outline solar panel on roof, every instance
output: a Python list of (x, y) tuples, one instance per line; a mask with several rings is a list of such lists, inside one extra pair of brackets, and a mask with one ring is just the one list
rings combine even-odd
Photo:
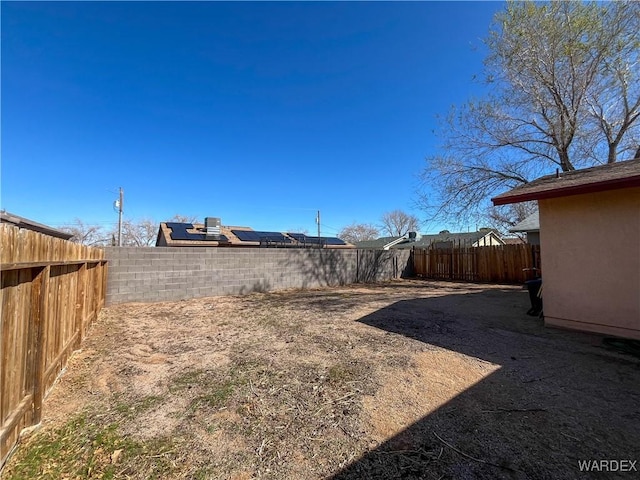
[(288, 233), (289, 236), (293, 238), (297, 241), (301, 243), (308, 244), (317, 244), (321, 243), (321, 238), (319, 241), (318, 237), (313, 237), (300, 233)]
[(259, 238), (254, 231), (236, 230), (232, 230), (232, 232), (239, 240), (244, 241), (251, 241), (258, 242)]
[(193, 227), (194, 226), (190, 223), (172, 222), (166, 222), (166, 226), (172, 229), (172, 230), (177, 228), (180, 229), (184, 228), (185, 229), (192, 229)]
[(188, 223), (169, 222), (165, 224), (172, 230), (170, 236), (172, 240), (181, 240), (204, 241), (211, 241), (228, 242), (228, 238), (224, 235), (220, 235), (219, 238), (215, 238), (207, 237), (205, 233), (191, 233), (186, 230), (193, 229), (193, 224)]
[(291, 243), (291, 240), (285, 236), (280, 232), (275, 232), (257, 231), (255, 232), (258, 237), (260, 241), (266, 241), (286, 243)]
[(346, 245), (346, 242), (336, 237), (326, 237), (308, 236), (304, 234), (298, 233), (286, 233), (300, 243), (309, 244), (338, 245)]
[(264, 242), (262, 241), (272, 242), (289, 243), (292, 241), (279, 232), (252, 231), (238, 230), (232, 230), (232, 232), (240, 241), (255, 242)]
[(326, 237), (324, 239), (327, 245), (346, 245), (346, 242), (336, 237)]
[(191, 240), (190, 235), (187, 231), (188, 228), (192, 228), (192, 224), (176, 223), (167, 223), (167, 225), (171, 230), (171, 240)]

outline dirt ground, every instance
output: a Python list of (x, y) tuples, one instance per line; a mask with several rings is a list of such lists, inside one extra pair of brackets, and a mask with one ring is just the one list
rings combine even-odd
[[(168, 303), (118, 305), (104, 309), (80, 352), (73, 356), (67, 369), (45, 402), (43, 427), (25, 439), (5, 467), (2, 478), (67, 478), (334, 479), (402, 479), (590, 478), (578, 468), (580, 460), (640, 460), (640, 359), (604, 348), (599, 336), (543, 328), (542, 320), (524, 315), (529, 306), (527, 292), (518, 287), (405, 280), (383, 284), (198, 299)], [(617, 473), (623, 479), (638, 473)]]

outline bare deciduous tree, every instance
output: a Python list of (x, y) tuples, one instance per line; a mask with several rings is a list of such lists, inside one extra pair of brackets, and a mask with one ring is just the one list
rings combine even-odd
[[(309, 236), (311, 235), (308, 229), (303, 227), (293, 227), (295, 228), (287, 229), (286, 232), (305, 234), (303, 235)], [(314, 234), (317, 235), (317, 233)]]
[(353, 243), (375, 239), (379, 237), (379, 231), (374, 225), (362, 223), (353, 223), (344, 227), (338, 234), (339, 238), (348, 242)]
[(198, 223), (202, 223), (203, 219), (199, 219), (197, 216), (176, 214), (169, 220), (167, 220), (171, 222), (184, 223), (192, 223), (190, 224)]
[[(122, 246), (128, 246), (143, 247), (154, 246), (157, 238), (159, 227), (159, 222), (149, 218), (143, 218), (141, 219), (124, 219), (122, 226)], [(169, 221), (181, 223), (199, 223), (197, 216), (191, 216), (175, 214)], [(117, 230), (110, 232), (117, 239)]]
[(390, 212), (384, 213), (381, 219), (382, 224), (381, 228), (384, 233), (393, 236), (401, 236), (411, 231), (418, 231), (419, 221), (415, 215), (408, 214), (400, 210), (395, 210)]
[[(159, 227), (160, 224), (151, 219), (141, 219), (139, 220), (124, 220), (122, 226), (122, 245), (125, 246), (146, 247), (155, 245)], [(116, 238), (117, 236), (117, 232), (115, 232)]]
[(61, 230), (73, 235), (69, 241), (89, 246), (105, 246), (110, 244), (110, 236), (100, 225), (92, 225), (84, 223), (81, 219), (75, 218), (73, 224), (61, 228)]
[(511, 235), (509, 229), (525, 219), (537, 210), (537, 202), (523, 202), (496, 207), (492, 207), (487, 215), (489, 226), (497, 230), (502, 234), (507, 235)]
[[(61, 230), (73, 234), (71, 241), (91, 246), (104, 246), (115, 245), (115, 240), (118, 236), (117, 224), (110, 229), (106, 229), (100, 226), (88, 224), (79, 219), (75, 219), (73, 224), (62, 228)], [(146, 247), (155, 245), (159, 227), (159, 222), (149, 218), (144, 218), (140, 219), (125, 219), (122, 223), (122, 245), (127, 246)], [(183, 223), (196, 223), (198, 218), (188, 216), (176, 215), (170, 220)]]
[(640, 19), (640, 2), (585, 3), (564, 1), (544, 3), (524, 2), (508, 2), (505, 10), (496, 15), (493, 28), (486, 42), (490, 52), (485, 62), (488, 95), (451, 111), (443, 121), (441, 153), (429, 157), (421, 176), (424, 186), (419, 201), (432, 217), (466, 223), (469, 218), (487, 210), (489, 197), (556, 170), (568, 171), (631, 156), (640, 143), (640, 74), (638, 30)]

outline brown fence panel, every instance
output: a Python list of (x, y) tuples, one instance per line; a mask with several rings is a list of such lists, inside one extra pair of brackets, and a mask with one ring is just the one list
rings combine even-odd
[(2, 309), (0, 323), (0, 469), (18, 441), (21, 431), (40, 422), (43, 399), (64, 367), (71, 353), (78, 348), (86, 330), (104, 304), (106, 287), (106, 263), (103, 250), (79, 245), (60, 239), (6, 224), (0, 224), (0, 305)]
[(540, 274), (540, 246), (522, 244), (518, 245), (488, 246), (484, 247), (466, 247), (460, 246), (449, 248), (416, 248), (413, 253), (414, 271), (417, 276), (431, 279), (499, 283), (521, 283), (532, 277), (534, 267), (536, 274)]
[[(32, 302), (23, 299), (31, 300), (33, 274), (31, 270), (17, 270), (3, 274), (1, 282), (2, 330), (3, 334), (1, 350), (2, 369), (0, 373), (0, 419), (1, 423), (0, 438), (0, 447), (3, 453), (7, 451), (17, 442), (19, 433), (24, 428), (32, 424), (33, 416), (32, 404), (33, 400), (32, 389), (34, 333), (32, 329), (33, 325), (28, 320), (31, 314)], [(13, 331), (13, 336), (4, 335), (7, 330)]]

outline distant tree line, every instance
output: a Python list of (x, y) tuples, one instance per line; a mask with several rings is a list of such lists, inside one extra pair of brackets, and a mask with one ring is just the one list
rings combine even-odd
[[(420, 222), (417, 217), (399, 210), (395, 210), (383, 214), (378, 225), (362, 223), (353, 223), (343, 228), (338, 235), (342, 239), (351, 243), (368, 240), (375, 239), (382, 235), (391, 236), (401, 236), (410, 231), (417, 231)], [(117, 245), (118, 234), (117, 225), (107, 228), (97, 225), (90, 224), (76, 218), (72, 224), (60, 229), (73, 235), (70, 241), (90, 246), (113, 246)], [(149, 218), (135, 219), (124, 219), (122, 225), (122, 246), (146, 247), (155, 245), (159, 227), (159, 222)], [(198, 218), (194, 216), (175, 215), (169, 221), (184, 223), (198, 223)], [(296, 231), (303, 231), (301, 228)]]
[[(61, 230), (73, 235), (71, 241), (85, 245), (102, 247), (105, 246), (113, 246), (117, 245), (118, 233), (118, 227), (105, 228), (101, 226), (88, 224), (76, 218), (73, 224), (68, 226), (62, 227)], [(152, 219), (146, 218), (136, 220), (130, 218), (122, 221), (122, 246), (147, 247), (155, 245), (158, 233), (159, 223)], [(197, 222), (197, 217), (192, 217), (181, 215), (176, 215), (168, 220), (183, 223), (192, 223)]]
[(419, 219), (414, 215), (409, 214), (401, 210), (395, 210), (384, 213), (381, 217), (379, 226), (368, 223), (353, 223), (344, 227), (338, 234), (339, 238), (351, 243), (376, 239), (382, 236), (401, 236), (406, 234), (411, 231), (417, 231), (420, 223)]

